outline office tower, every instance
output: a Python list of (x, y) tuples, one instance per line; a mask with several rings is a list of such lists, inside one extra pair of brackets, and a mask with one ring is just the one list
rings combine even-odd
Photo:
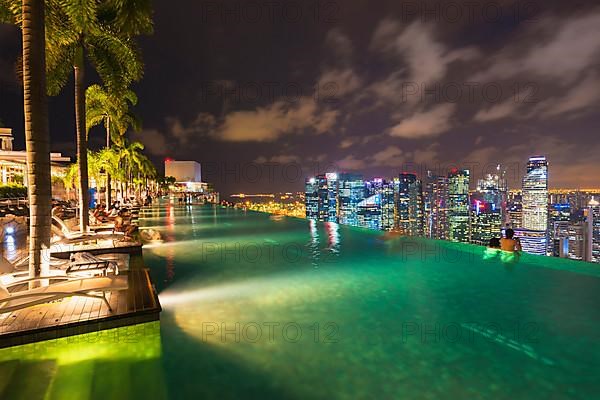
[(503, 225), (503, 215), (502, 210), (504, 202), (504, 195), (502, 192), (502, 186), (499, 175), (488, 175), (483, 179), (479, 180), (476, 191), (471, 196), (471, 242), (480, 245), (488, 245), (491, 238), (499, 238), (501, 235), (501, 229)]
[(592, 252), (591, 241), (591, 225), (587, 222), (574, 222), (566, 223), (562, 222), (557, 225), (562, 228), (559, 230), (560, 236), (558, 240), (559, 257), (577, 260), (590, 261)]
[(358, 223), (360, 227), (376, 230), (381, 230), (382, 225), (381, 210), (381, 193), (378, 193), (366, 198), (359, 203), (357, 207), (357, 213)]
[(558, 203), (556, 204), (551, 204), (549, 208), (549, 226), (550, 230), (549, 235), (549, 253), (556, 257), (560, 257), (564, 250), (561, 246), (561, 240), (569, 235), (569, 231), (571, 216), (571, 207), (569, 203)]
[(508, 197), (506, 209), (506, 222), (510, 227), (515, 228), (522, 228), (522, 192), (514, 190), (508, 192)]
[(469, 211), (470, 207), (469, 198), (469, 192), (470, 174), (469, 170), (455, 170), (451, 171), (448, 177), (448, 239), (452, 241), (461, 242), (470, 242), (470, 232)]
[(333, 173), (327, 173), (310, 178), (305, 181), (305, 193), (306, 215), (308, 219), (315, 219), (319, 221), (324, 221), (337, 222), (337, 209), (338, 185), (337, 174)]
[(389, 231), (394, 230), (396, 225), (395, 222), (395, 216), (396, 212), (395, 207), (395, 197), (394, 182), (384, 181), (382, 184), (380, 191), (381, 199), (381, 229)]
[(588, 220), (591, 226), (592, 233), (591, 234), (592, 244), (591, 253), (591, 261), (596, 263), (600, 263), (600, 203), (596, 200), (592, 199), (589, 203), (588, 214), (589, 215)]
[(319, 220), (319, 205), (318, 186), (316, 178), (312, 177), (305, 181), (305, 195), (306, 217), (308, 219)]
[(396, 210), (397, 226), (400, 232), (408, 236), (423, 236), (423, 193), (422, 183), (415, 174), (407, 173), (401, 173), (396, 183)]
[(327, 211), (327, 222), (338, 222), (338, 203), (337, 205), (338, 197), (338, 177), (336, 173), (325, 173), (327, 188), (327, 200), (328, 204)]
[(533, 230), (522, 228), (514, 229), (515, 233), (515, 237), (519, 237), (522, 247), (523, 251), (530, 254), (539, 255), (546, 255), (547, 249), (547, 235), (545, 231)]
[(353, 226), (359, 226), (357, 213), (358, 209), (358, 204), (365, 198), (365, 186), (362, 176), (357, 174), (339, 174), (339, 192), (338, 196), (339, 206), (339, 214), (338, 219), (340, 224), (345, 224)]
[(432, 171), (428, 171), (427, 176), (425, 180), (424, 197), (423, 201), (424, 205), (424, 235), (429, 238), (440, 239), (447, 239), (448, 233), (448, 220), (447, 215), (448, 211), (447, 207), (448, 201), (448, 178), (434, 174)]
[(546, 158), (542, 156), (536, 156), (530, 158), (527, 164), (527, 172), (523, 179), (522, 185), (523, 219), (522, 227), (526, 229), (547, 232), (548, 228), (548, 164)]

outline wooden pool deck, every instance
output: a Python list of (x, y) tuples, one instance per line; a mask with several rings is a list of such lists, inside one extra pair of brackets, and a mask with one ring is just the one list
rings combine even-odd
[(0, 314), (0, 348), (53, 339), (130, 325), (159, 320), (161, 308), (157, 295), (152, 285), (149, 275), (148, 270), (137, 265), (140, 261), (132, 263), (130, 270), (121, 272), (128, 277), (128, 289), (123, 291), (107, 292), (107, 299), (113, 311), (111, 312), (103, 301), (99, 299), (84, 297), (71, 297), (52, 303), (44, 304), (13, 312)]

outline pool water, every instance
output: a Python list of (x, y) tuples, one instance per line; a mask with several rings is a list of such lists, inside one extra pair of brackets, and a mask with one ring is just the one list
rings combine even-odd
[(403, 398), (410, 399), (465, 398), (474, 399), (507, 398), (597, 398), (600, 391), (600, 265), (526, 255), (516, 258), (488, 252), (482, 247), (421, 239), (393, 238), (380, 232), (291, 218), (275, 219), (263, 214), (209, 206), (163, 206), (142, 210), (141, 226), (159, 231), (165, 242), (144, 247), (144, 257), (158, 291), (163, 308), (160, 325), (141, 325), (147, 332), (127, 332), (80, 344), (61, 339), (47, 351), (31, 351), (42, 344), (0, 350), (0, 368), (15, 370), (15, 380), (4, 385), (10, 389), (18, 382), (37, 381), (36, 374), (26, 375), (29, 368), (47, 378), (38, 391), (48, 398), (129, 398), (267, 398), (320, 399)]

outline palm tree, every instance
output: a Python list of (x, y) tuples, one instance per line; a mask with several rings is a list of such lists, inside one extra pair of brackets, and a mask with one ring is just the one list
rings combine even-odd
[(20, 2), (3, 0), (0, 4), (0, 22), (16, 23), (21, 26), (23, 50), (22, 70), (24, 94), (25, 136), (27, 159), (28, 191), (30, 214), (29, 272), (32, 277), (41, 275), (42, 255), (42, 250), (50, 246), (51, 210), (51, 193), (50, 152), (46, 95), (45, 32), (45, 5), (44, 0), (24, 0)]
[[(106, 133), (106, 149), (109, 149), (111, 145), (111, 139), (113, 135), (118, 144), (122, 143), (122, 137), (131, 125), (136, 132), (140, 127), (140, 123), (138, 119), (134, 114), (130, 112), (129, 107), (137, 105), (137, 97), (134, 92), (130, 90), (126, 90), (115, 92), (111, 92), (98, 85), (91, 85), (86, 91), (86, 129), (89, 136), (89, 130), (93, 127), (103, 123)], [(111, 204), (111, 175), (107, 170), (106, 189), (106, 204)]]
[(75, 108), (77, 151), (79, 175), (80, 230), (86, 231), (89, 223), (86, 119), (85, 96), (85, 71), (86, 61), (91, 63), (107, 88), (122, 88), (141, 78), (143, 70), (139, 52), (131, 37), (136, 34), (151, 32), (151, 7), (146, 7), (148, 0), (109, 0), (101, 2), (94, 0), (63, 0), (59, 2), (49, 2), (55, 5), (49, 17), (49, 30), (47, 35), (48, 87), (50, 94), (57, 94), (65, 86), (72, 69), (75, 82)]

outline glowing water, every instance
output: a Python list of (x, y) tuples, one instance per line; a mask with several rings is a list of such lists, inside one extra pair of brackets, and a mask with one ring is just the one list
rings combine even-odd
[[(163, 303), (159, 349), (141, 357), (140, 346), (82, 345), (61, 344), (60, 350), (30, 357), (37, 360), (57, 360), (55, 364), (80, 366), (49, 380), (51, 388), (77, 388), (78, 398), (108, 398), (106, 386), (111, 387), (111, 397), (124, 392), (131, 398), (295, 398), (299, 399), (416, 398), (595, 398), (600, 389), (597, 377), (600, 360), (600, 266), (524, 254), (514, 261), (488, 252), (482, 247), (435, 241), (390, 238), (376, 232), (289, 218), (273, 221), (268, 215), (208, 207), (166, 207), (143, 210), (140, 223), (160, 231), (165, 243), (146, 247), (143, 254)], [(20, 353), (0, 353), (0, 360), (21, 360)], [(23, 383), (41, 379), (33, 372)], [(94, 367), (108, 362), (112, 369)], [(101, 386), (102, 377), (111, 384)], [(158, 397), (147, 396), (151, 389)]]

